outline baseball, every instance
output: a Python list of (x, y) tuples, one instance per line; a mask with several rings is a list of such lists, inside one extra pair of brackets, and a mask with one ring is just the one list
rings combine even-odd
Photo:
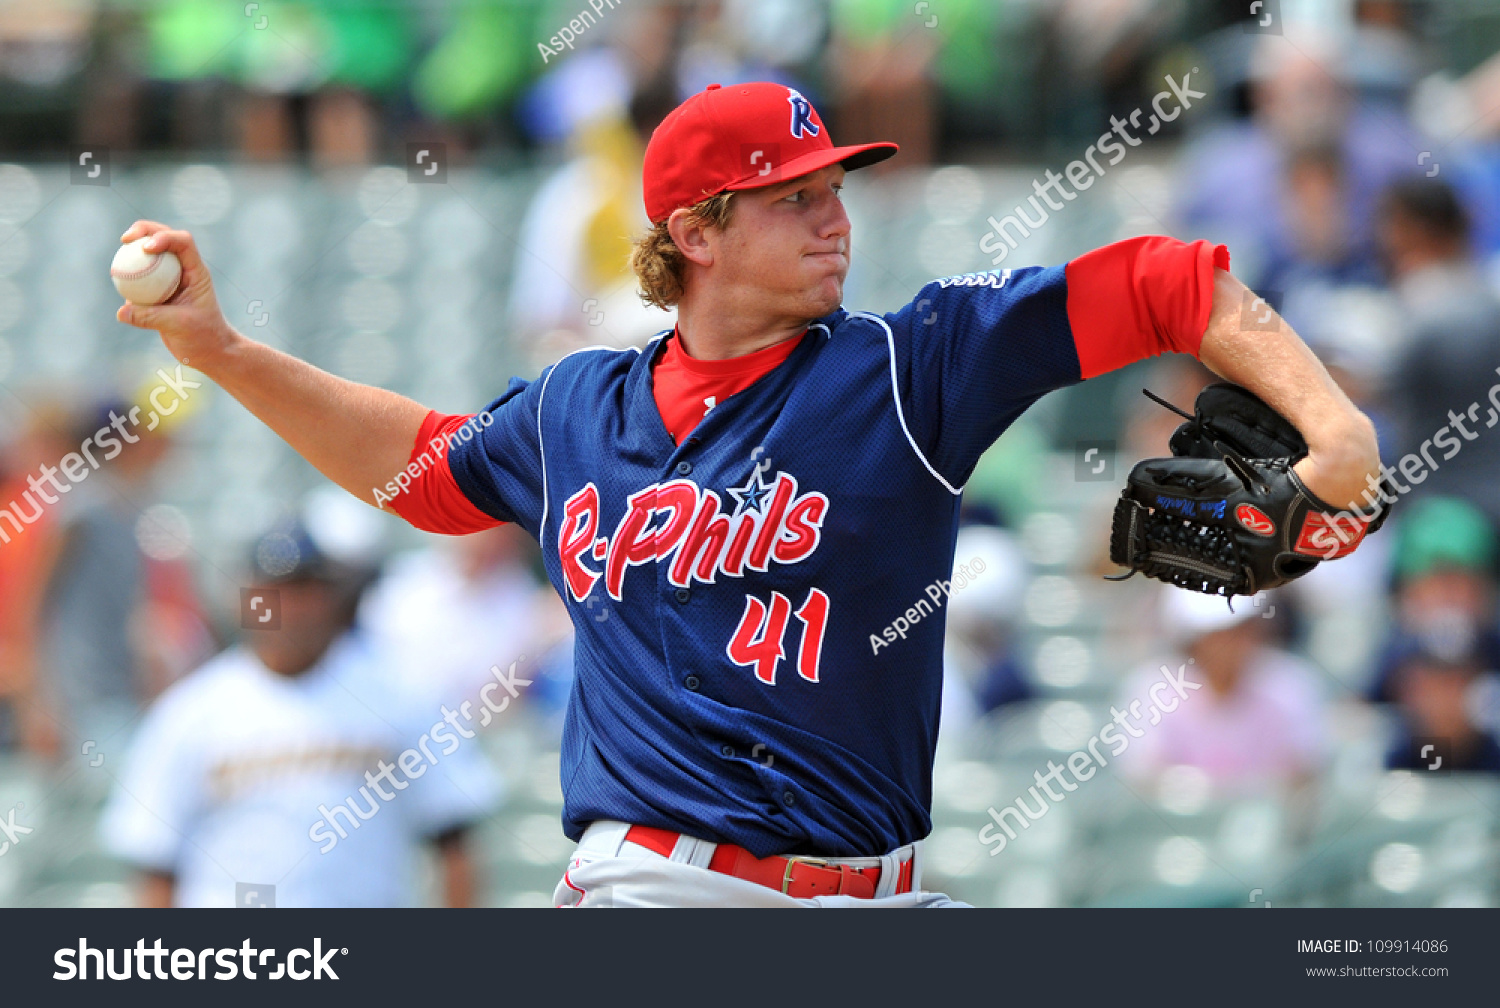
[(181, 276), (181, 265), (177, 256), (170, 251), (157, 254), (146, 252), (144, 246), (152, 236), (147, 236), (121, 246), (114, 257), (110, 272), (112, 281), (119, 292), (126, 300), (139, 305), (154, 305), (166, 301), (177, 289)]

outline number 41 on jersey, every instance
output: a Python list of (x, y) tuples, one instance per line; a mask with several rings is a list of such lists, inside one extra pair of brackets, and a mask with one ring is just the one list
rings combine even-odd
[(795, 615), (802, 624), (801, 639), (797, 661), (797, 673), (805, 680), (815, 683), (819, 681), (819, 665), (829, 607), (829, 597), (818, 588), (811, 588), (802, 606), (793, 612), (790, 599), (779, 592), (773, 592), (769, 606), (754, 595), (747, 595), (745, 608), (740, 622), (726, 648), (727, 656), (737, 665), (754, 667), (757, 680), (774, 687), (779, 661), (786, 656), (783, 639), (790, 616)]

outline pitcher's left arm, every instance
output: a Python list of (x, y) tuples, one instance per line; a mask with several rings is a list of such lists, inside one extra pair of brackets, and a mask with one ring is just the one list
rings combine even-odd
[[(1296, 332), (1228, 271), (1216, 268), (1211, 315), (1198, 352), (1199, 361), (1217, 374), (1252, 391), (1302, 432), (1309, 454), (1293, 468), (1309, 489), (1329, 505), (1352, 510), (1374, 489), (1382, 473), (1374, 428), (1369, 418), (1356, 408)], [(1254, 305), (1255, 327), (1246, 328), (1247, 305)]]

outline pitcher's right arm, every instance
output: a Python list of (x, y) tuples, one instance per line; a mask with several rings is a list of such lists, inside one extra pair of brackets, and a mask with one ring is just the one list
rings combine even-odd
[(228, 323), (218, 305), (209, 273), (189, 232), (141, 219), (122, 235), (122, 244), (152, 234), (147, 252), (175, 252), (182, 264), (182, 286), (168, 302), (150, 307), (126, 302), (117, 312), (118, 321), (158, 332), (170, 353), (180, 362), (199, 371), (230, 394), (329, 479), (367, 503), (378, 506), (373, 495), (407, 465), (417, 434), (429, 409), (402, 395), (337, 377), (292, 356), (243, 336)]

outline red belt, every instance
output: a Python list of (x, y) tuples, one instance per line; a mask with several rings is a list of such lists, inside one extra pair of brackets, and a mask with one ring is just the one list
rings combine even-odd
[[(710, 870), (759, 884), (798, 899), (827, 895), (846, 895), (859, 898), (874, 898), (880, 877), (881, 867), (856, 868), (819, 859), (796, 856), (775, 856), (758, 859), (746, 849), (730, 844), (718, 844), (708, 866)], [(626, 833), (626, 840), (670, 858), (681, 834), (665, 829), (634, 825)], [(912, 858), (900, 864), (896, 893), (911, 892)]]

